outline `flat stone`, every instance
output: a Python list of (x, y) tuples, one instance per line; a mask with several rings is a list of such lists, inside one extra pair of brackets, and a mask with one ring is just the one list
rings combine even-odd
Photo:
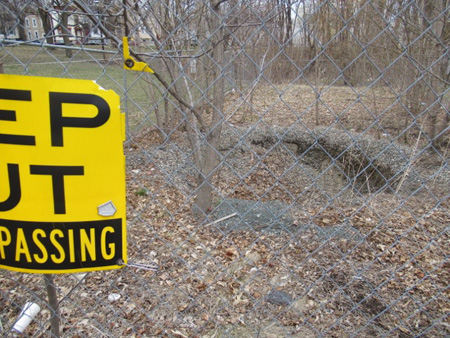
[(213, 221), (237, 212), (236, 216), (220, 222), (217, 225), (218, 227), (231, 230), (248, 229), (250, 228), (256, 230), (268, 229), (277, 231), (286, 229), (292, 226), (293, 220), (289, 210), (292, 207), (277, 200), (264, 202), (258, 201), (246, 200), (232, 198), (222, 200), (218, 207), (211, 213), (210, 218)]
[(277, 305), (287, 305), (291, 304), (293, 300), (291, 296), (287, 293), (283, 291), (274, 290), (268, 294), (266, 298), (267, 302)]
[(248, 252), (245, 257), (248, 259), (247, 263), (251, 265), (255, 265), (261, 260), (261, 256), (256, 252)]
[(301, 313), (305, 313), (309, 306), (308, 299), (307, 297), (303, 297), (299, 299), (298, 299), (292, 303), (292, 308), (298, 312)]

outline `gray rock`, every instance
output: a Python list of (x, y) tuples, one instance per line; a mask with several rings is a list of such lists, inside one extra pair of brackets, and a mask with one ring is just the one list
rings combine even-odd
[(287, 293), (282, 291), (274, 290), (268, 294), (266, 298), (267, 302), (277, 305), (290, 305), (293, 301), (292, 297)]
[(316, 228), (320, 239), (325, 240), (336, 238), (351, 240), (358, 242), (364, 240), (364, 236), (355, 228), (350, 225), (346, 224), (340, 224), (340, 225), (317, 227)]
[(230, 230), (238, 230), (247, 229), (260, 230), (264, 229), (277, 231), (286, 229), (292, 226), (293, 222), (292, 216), (290, 212), (291, 207), (288, 205), (279, 201), (269, 201), (265, 202), (232, 198), (230, 199), (223, 199), (219, 205), (214, 209), (210, 215), (210, 220), (213, 221), (237, 212), (236, 216), (223, 221), (216, 224), (217, 227)]

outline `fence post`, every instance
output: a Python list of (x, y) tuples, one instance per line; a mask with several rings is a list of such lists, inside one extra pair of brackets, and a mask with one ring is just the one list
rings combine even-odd
[(59, 320), (59, 306), (57, 296), (56, 288), (54, 282), (54, 278), (53, 274), (44, 274), (43, 276), (46, 287), (48, 299), (48, 304), (50, 308), (51, 314), (50, 320), (52, 337), (60, 337)]

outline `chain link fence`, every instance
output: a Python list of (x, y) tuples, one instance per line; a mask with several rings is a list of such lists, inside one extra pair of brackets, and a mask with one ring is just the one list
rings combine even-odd
[[(264, 1), (221, 0), (99, 0), (3, 0), (0, 4), (0, 62), (5, 73), (93, 80), (121, 95), (121, 108), (126, 114), (128, 265), (119, 270), (47, 276), (0, 271), (0, 332), (5, 338), (19, 334), (12, 329), (25, 303), (34, 302), (42, 308), (24, 332), (23, 336), (104, 337), (401, 337), (450, 336), (449, 270), (449, 124), (450, 118), (449, 5), (447, 0), (425, 1), (268, 0)], [(149, 65), (156, 73), (124, 70), (122, 36), (128, 37), (131, 58)], [(57, 288), (57, 313), (46, 293), (49, 282)], [(1, 176), (0, 201), (6, 197), (5, 178)]]

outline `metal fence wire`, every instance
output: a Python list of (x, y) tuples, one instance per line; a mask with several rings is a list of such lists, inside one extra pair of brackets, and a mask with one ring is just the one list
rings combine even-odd
[[(41, 308), (22, 336), (103, 337), (439, 337), (450, 336), (449, 185), (450, 65), (449, 61), (450, 3), (446, 0), (261, 0), (257, 1), (237, 0), (1, 0), (0, 5), (0, 61), (6, 74), (89, 79), (121, 95), (121, 110), (126, 113), (126, 143), (128, 263), (123, 269), (75, 274), (54, 274), (51, 280), (40, 275), (0, 270), (0, 333), (7, 338), (20, 334), (12, 330), (25, 303), (36, 302)], [(138, 62), (145, 62), (155, 73), (124, 70), (123, 37), (128, 37), (130, 55)], [(57, 313), (49, 303), (46, 288), (49, 282), (57, 288)], [(9, 193), (4, 176), (0, 178), (0, 201)], [(58, 331), (50, 329), (56, 318)]]

